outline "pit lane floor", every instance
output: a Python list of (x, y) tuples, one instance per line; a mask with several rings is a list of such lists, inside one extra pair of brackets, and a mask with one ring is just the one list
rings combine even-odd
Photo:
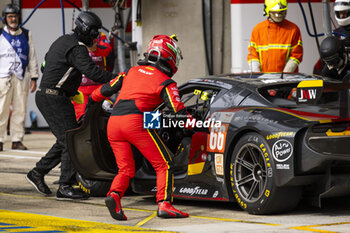
[[(0, 152), (0, 232), (40, 232), (44, 233), (63, 232), (166, 232), (191, 232), (195, 233), (216, 232), (220, 233), (227, 232), (286, 232), (290, 233), (305, 232), (350, 232), (350, 202), (347, 197), (324, 200), (322, 209), (316, 208), (302, 202), (296, 210), (286, 214), (258, 216), (250, 215), (242, 211), (236, 203), (225, 203), (194, 201), (175, 200), (174, 205), (180, 209), (189, 212), (191, 218), (183, 219), (161, 219), (156, 217), (157, 207), (153, 196), (131, 195), (125, 196), (122, 201), (125, 213), (128, 217), (128, 221), (116, 221), (111, 218), (105, 206), (103, 197), (94, 197), (84, 201), (57, 201), (54, 196), (41, 196), (25, 179), (25, 175), (48, 150), (54, 142), (54, 138), (51, 133), (43, 131), (32, 131), (31, 135), (26, 133), (23, 143), (30, 149), (27, 151), (11, 150), (8, 140), (4, 146), (4, 151)], [(47, 183), (54, 193), (58, 186), (52, 183), (58, 179), (60, 168), (56, 168), (45, 177)]]

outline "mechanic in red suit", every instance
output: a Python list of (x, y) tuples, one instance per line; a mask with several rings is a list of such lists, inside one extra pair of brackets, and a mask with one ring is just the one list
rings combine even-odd
[[(109, 42), (105, 34), (101, 33), (94, 43), (90, 48), (88, 46), (89, 54), (93, 61), (101, 68), (108, 71), (112, 71), (112, 67), (107, 63), (107, 56), (111, 54), (112, 50), (112, 47)], [(82, 80), (78, 90), (83, 94), (83, 103), (78, 103), (74, 101), (73, 102), (76, 114), (77, 121), (85, 112), (86, 105), (89, 97), (93, 91), (103, 84), (94, 81), (90, 79), (84, 75), (82, 75)]]
[(133, 67), (126, 73), (122, 73), (115, 79), (95, 90), (91, 96), (93, 101), (100, 101), (121, 90), (108, 122), (107, 129), (108, 138), (114, 153), (119, 170), (113, 181), (105, 202), (112, 217), (118, 220), (126, 220), (120, 201), (129, 185), (129, 180), (135, 176), (135, 164), (131, 148), (131, 144), (137, 147), (142, 154), (151, 163), (157, 174), (157, 197), (158, 207), (157, 216), (164, 218), (181, 218), (188, 217), (189, 215), (176, 209), (172, 206), (173, 182), (173, 164), (169, 152), (154, 130), (143, 129), (143, 112), (148, 112), (153, 110), (164, 101), (175, 113), (186, 114), (191, 118), (180, 99), (177, 84), (171, 78), (177, 71), (179, 62), (182, 57), (181, 52), (176, 43), (177, 39), (175, 35), (171, 37), (164, 35), (155, 35), (149, 43), (147, 51), (145, 54), (145, 59), (138, 62), (139, 66)]

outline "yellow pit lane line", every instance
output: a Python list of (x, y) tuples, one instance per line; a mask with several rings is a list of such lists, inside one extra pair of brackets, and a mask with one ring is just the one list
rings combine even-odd
[(327, 224), (311, 225), (303, 226), (293, 227), (289, 227), (289, 229), (292, 229), (306, 231), (312, 232), (325, 233), (337, 233), (337, 231), (331, 231), (318, 229), (314, 229), (314, 228), (319, 227), (332, 226), (343, 225), (350, 224), (350, 222), (341, 222), (339, 223), (331, 223)]
[(125, 226), (110, 224), (95, 222), (79, 220), (74, 220), (65, 218), (46, 216), (47, 215), (32, 214), (12, 211), (4, 210), (0, 210), (0, 232), (42, 233), (63, 233), (78, 232), (91, 233), (126, 232), (148, 232), (146, 233), (155, 232), (157, 233), (162, 232), (172, 232), (170, 231), (165, 231), (129, 226)]
[[(240, 223), (255, 224), (259, 225), (276, 226), (280, 226), (283, 224), (278, 224), (262, 222), (254, 221), (250, 221), (238, 219), (221, 218), (211, 217), (206, 216), (192, 215), (190, 213), (190, 217), (192, 218), (207, 219), (224, 222), (235, 222)], [(135, 225), (135, 227), (140, 227), (157, 216), (157, 212), (152, 210), (141, 209), (129, 208), (127, 207), (122, 209), (127, 210), (143, 212), (149, 212), (150, 216), (142, 220)], [(10, 196), (14, 196), (23, 198), (42, 199), (51, 199), (53, 198), (47, 197), (41, 197), (25, 195), (13, 194), (6, 193), (0, 192), (0, 195)], [(74, 201), (77, 203), (81, 203), (86, 205), (105, 206), (105, 205), (97, 203), (91, 203), (78, 201)], [(153, 231), (156, 232), (168, 232), (166, 231)], [(106, 232), (104, 231), (95, 231), (98, 232)], [(0, 223), (1, 221), (1, 213), (0, 215)], [(88, 231), (91, 232), (96, 232), (94, 231)], [(142, 228), (137, 228), (140, 229), (144, 229)], [(153, 232), (151, 231), (146, 231), (149, 232)], [(112, 224), (112, 226), (116, 226), (114, 225)], [(1, 231), (0, 229), (0, 233), (2, 233)]]
[[(228, 222), (233, 222), (251, 224), (263, 225), (276, 226), (280, 226), (283, 224), (277, 224), (262, 222), (254, 221), (250, 221), (238, 219), (232, 219), (224, 218), (210, 217), (206, 216), (192, 215), (190, 213), (190, 217), (195, 218), (204, 219), (208, 219), (217, 221)], [(138, 211), (141, 212), (149, 212), (150, 216), (142, 220), (135, 225), (135, 227), (140, 227), (149, 221), (156, 217), (156, 211), (141, 209), (131, 208), (125, 207), (124, 210)], [(22, 198), (43, 199), (53, 199), (49, 197), (41, 197), (25, 195), (13, 194), (11, 194), (0, 192), (0, 195), (14, 196)], [(106, 206), (105, 205), (97, 203), (92, 203), (77, 201), (74, 202), (79, 203), (89, 205), (102, 206)], [(165, 231), (154, 231), (157, 232), (167, 232)], [(100, 232), (105, 232), (103, 231), (97, 231)], [(1, 221), (1, 216), (0, 218), (0, 223)], [(137, 228), (140, 229), (144, 229), (142, 228)], [(1, 231), (0, 229), (0, 233), (2, 233)], [(151, 231), (146, 231), (149, 232)]]

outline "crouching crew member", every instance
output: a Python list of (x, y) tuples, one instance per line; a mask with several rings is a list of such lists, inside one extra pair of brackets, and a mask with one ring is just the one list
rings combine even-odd
[(350, 70), (349, 55), (346, 51), (344, 46), (344, 42), (345, 41), (333, 36), (329, 36), (322, 41), (320, 47), (320, 52), (321, 58), (326, 65), (322, 68), (322, 75), (328, 77), (335, 79), (342, 80), (350, 74)]
[(150, 42), (144, 59), (138, 62), (139, 66), (133, 67), (126, 73), (120, 74), (120, 76), (94, 91), (91, 96), (93, 101), (101, 101), (114, 93), (120, 91), (119, 95), (108, 122), (107, 129), (108, 138), (114, 153), (119, 170), (113, 181), (105, 202), (113, 219), (122, 220), (127, 219), (122, 209), (120, 201), (129, 185), (129, 180), (135, 176), (135, 163), (131, 148), (131, 144), (135, 146), (152, 165), (156, 171), (157, 177), (157, 193), (156, 197), (158, 204), (157, 216), (165, 218), (181, 218), (188, 217), (189, 215), (176, 209), (172, 206), (173, 182), (173, 165), (171, 157), (167, 149), (154, 130), (143, 129), (143, 112), (151, 111), (164, 101), (175, 113), (180, 113), (187, 114), (184, 104), (181, 102), (176, 82), (170, 78), (177, 72), (179, 62), (182, 57), (181, 52), (176, 43), (177, 39), (175, 35), (171, 37), (164, 35), (156, 35)]

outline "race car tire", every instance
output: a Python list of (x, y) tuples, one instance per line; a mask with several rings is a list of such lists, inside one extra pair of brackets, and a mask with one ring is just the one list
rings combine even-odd
[(85, 178), (78, 173), (76, 174), (76, 178), (78, 185), (83, 191), (91, 196), (96, 197), (106, 197), (111, 185), (111, 182), (105, 181), (100, 181), (90, 180)]
[(241, 208), (251, 214), (269, 214), (278, 213), (290, 210), (297, 206), (301, 197), (301, 187), (277, 187), (275, 183), (275, 168), (274, 163), (270, 149), (264, 137), (256, 133), (247, 133), (240, 138), (236, 144), (231, 157), (229, 173), (232, 195), (238, 203)]

